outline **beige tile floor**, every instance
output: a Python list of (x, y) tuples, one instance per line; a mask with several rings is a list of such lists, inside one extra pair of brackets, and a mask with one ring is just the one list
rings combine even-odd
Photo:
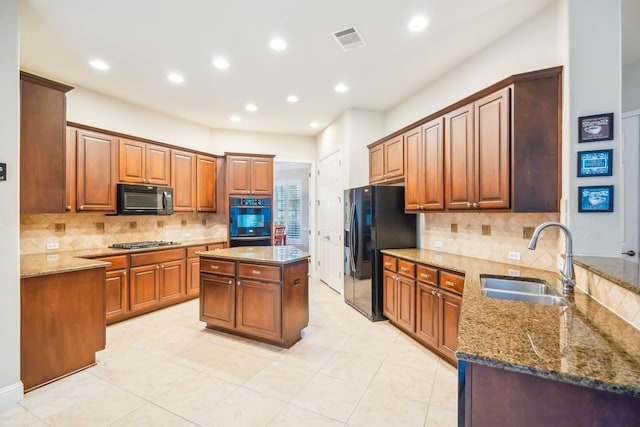
[(386, 322), (370, 322), (345, 304), (340, 296), (318, 280), (311, 279), (310, 284), (310, 324), (303, 332), (303, 339), (288, 350), (205, 329), (204, 324), (198, 321), (198, 301), (194, 300), (107, 327), (107, 349), (98, 353), (95, 366), (26, 394), (21, 403), (0, 412), (0, 425), (5, 426), (284, 426), (399, 426), (452, 427), (456, 425), (457, 395), (457, 371)]

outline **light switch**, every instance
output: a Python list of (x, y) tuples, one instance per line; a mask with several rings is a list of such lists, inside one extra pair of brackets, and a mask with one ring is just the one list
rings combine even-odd
[(0, 163), (0, 181), (6, 181), (6, 163)]

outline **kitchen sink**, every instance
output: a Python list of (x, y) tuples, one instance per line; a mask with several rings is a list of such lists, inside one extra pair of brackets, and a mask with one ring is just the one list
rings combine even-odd
[(542, 281), (534, 279), (520, 278), (510, 278), (487, 276), (481, 276), (481, 291), (482, 295), (492, 298), (515, 301), (519, 301), (545, 305), (568, 306), (568, 301), (564, 298), (556, 294), (553, 288)]

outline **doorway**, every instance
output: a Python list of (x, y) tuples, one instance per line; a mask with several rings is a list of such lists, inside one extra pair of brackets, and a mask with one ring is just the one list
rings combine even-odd
[[(624, 194), (623, 203), (623, 224), (621, 236), (622, 259), (638, 263), (640, 248), (640, 196), (638, 190), (640, 183), (639, 167), (640, 163), (640, 110), (633, 110), (622, 115), (622, 153), (621, 158), (622, 182)], [(634, 251), (634, 255), (628, 251)]]
[(310, 224), (310, 183), (311, 163), (284, 162), (274, 161), (273, 224), (285, 226), (286, 244), (290, 246), (294, 246), (309, 254)]

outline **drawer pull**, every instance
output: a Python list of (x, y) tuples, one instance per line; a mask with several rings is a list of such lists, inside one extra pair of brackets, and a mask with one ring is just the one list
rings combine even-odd
[(405, 272), (408, 271), (408, 268), (404, 267), (401, 267), (401, 270)]
[(421, 273), (421, 276), (426, 279), (428, 279), (432, 276), (429, 274)]
[(252, 274), (259, 275), (261, 274), (261, 271), (257, 270), (252, 270)]
[(450, 287), (455, 287), (456, 285), (456, 283), (448, 280), (445, 280), (445, 284)]
[(210, 268), (215, 270), (219, 269), (219, 266), (217, 265), (211, 265)]
[(293, 284), (294, 288), (295, 286), (299, 286), (301, 283), (301, 282), (300, 278), (297, 278), (293, 280)]
[(384, 265), (387, 266), (391, 266), (392, 264), (393, 263), (385, 262)]

